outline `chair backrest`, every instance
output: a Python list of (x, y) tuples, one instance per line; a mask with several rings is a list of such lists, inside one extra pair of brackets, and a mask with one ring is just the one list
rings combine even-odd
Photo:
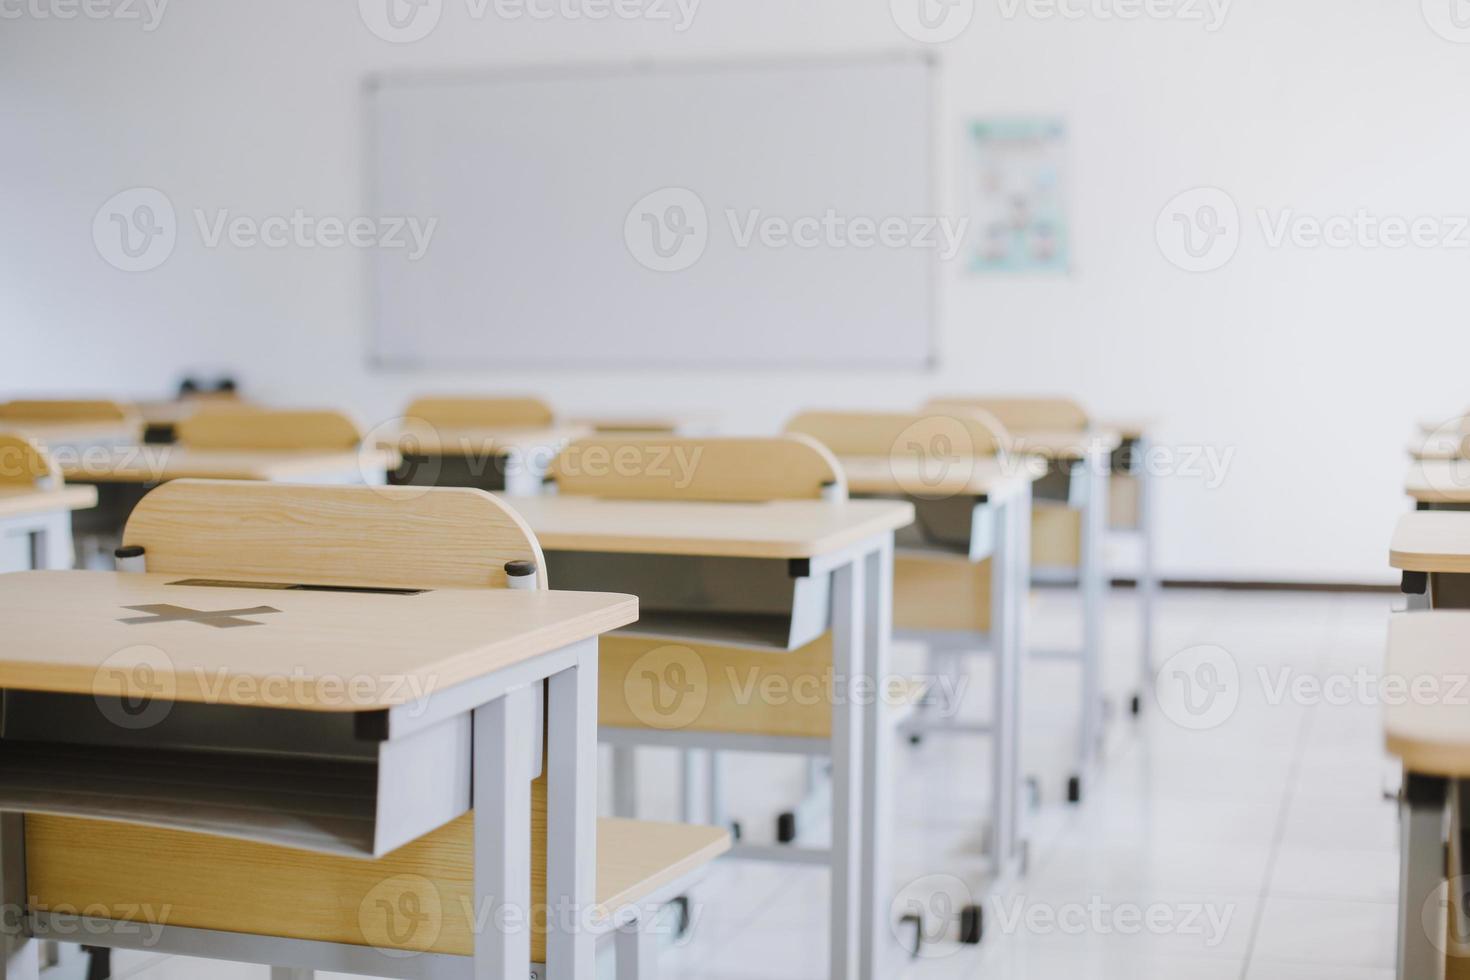
[(9, 433), (0, 433), (0, 486), (6, 487), (27, 486), (58, 486), (63, 482), (60, 470), (46, 452), (35, 442), (21, 435)]
[(562, 494), (624, 499), (747, 502), (846, 496), (846, 484), (839, 463), (828, 449), (805, 436), (690, 438), (610, 434), (577, 440), (562, 450), (548, 471)]
[(526, 396), (492, 396), (474, 397), (430, 396), (418, 398), (409, 405), (405, 412), (407, 418), (420, 419), (435, 427), (456, 428), (542, 428), (550, 426), (555, 418), (551, 409), (542, 399)]
[(248, 409), (237, 407), (219, 407), (196, 412), (181, 420), (177, 427), (177, 441), (187, 447), (206, 449), (349, 450), (356, 449), (363, 436), (357, 424), (343, 413), (331, 410), (296, 410)]
[(881, 456), (925, 454), (992, 456), (1004, 453), (1010, 442), (1006, 429), (994, 417), (982, 412), (958, 408), (917, 412), (808, 411), (798, 415), (787, 424), (787, 432), (801, 433), (816, 439), (838, 456)]
[(505, 563), (517, 559), (535, 562), (539, 588), (547, 588), (544, 556), (532, 531), (510, 507), (484, 491), (466, 488), (310, 486), (265, 482), (179, 479), (165, 483), (148, 493), (132, 512), (124, 533), (124, 544), (143, 546), (149, 572), (319, 585), (394, 588), (506, 587)]
[(995, 418), (1008, 430), (1013, 433), (1032, 431), (1086, 431), (1089, 427), (1089, 418), (1084, 408), (1077, 402), (1069, 398), (1035, 396), (997, 397), (952, 396), (933, 399), (925, 405), (925, 411), (942, 411), (960, 408), (986, 412)]
[(0, 403), (0, 419), (9, 422), (27, 421), (34, 422), (126, 422), (133, 420), (134, 414), (130, 408), (114, 401), (108, 400), (23, 399)]

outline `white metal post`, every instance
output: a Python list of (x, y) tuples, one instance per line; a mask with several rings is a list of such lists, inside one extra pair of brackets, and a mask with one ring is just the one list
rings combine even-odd
[(598, 680), (597, 641), (593, 639), (580, 642), (576, 666), (552, 676), (549, 682), (547, 736), (547, 867), (546, 964), (548, 980), (590, 980), (595, 970), (594, 936), (583, 921), (595, 908), (597, 712)]
[(858, 902), (861, 885), (860, 809), (862, 804), (863, 713), (853, 704), (852, 687), (865, 668), (863, 607), (865, 570), (862, 560), (853, 560), (834, 569), (832, 577), (833, 673), (839, 685), (831, 712), (832, 765), (830, 961), (829, 970), (831, 980), (851, 980), (859, 966), (854, 944), (859, 930)]
[[(531, 743), (542, 735), (532, 724), (536, 714), (532, 699), (541, 695), (540, 684), (516, 689), (473, 711), (473, 882), (474, 966), (476, 976), (528, 976), (531, 959), (531, 792), (534, 752)], [(288, 974), (283, 980), (296, 980)]]
[(893, 945), (889, 920), (890, 890), (889, 838), (891, 785), (890, 772), (892, 740), (895, 734), (890, 725), (890, 708), (884, 694), (892, 674), (890, 661), (892, 633), (893, 539), (891, 532), (864, 560), (864, 622), (863, 645), (867, 673), (873, 680), (875, 696), (867, 709), (863, 735), (865, 765), (862, 772), (861, 873), (859, 920), (859, 975), (867, 980), (892, 974), (886, 967)]

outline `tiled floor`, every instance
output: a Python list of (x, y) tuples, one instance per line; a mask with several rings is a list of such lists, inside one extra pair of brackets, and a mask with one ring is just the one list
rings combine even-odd
[[(897, 955), (884, 976), (1026, 980), (1385, 980), (1392, 975), (1396, 882), (1395, 809), (1383, 796), (1396, 778), (1382, 754), (1377, 708), (1345, 682), (1379, 666), (1390, 603), (1388, 596), (1201, 592), (1168, 592), (1161, 602), (1157, 646), (1167, 686), (1193, 680), (1239, 696), (1232, 712), (1206, 710), (1215, 727), (1199, 728), (1200, 688), (1186, 707), (1165, 687), (1167, 710), (1151, 697), (1141, 722), (1113, 715), (1106, 768), (1079, 808), (1060, 803), (1068, 770), (1076, 670), (1065, 663), (1035, 663), (1027, 671), (1027, 771), (1037, 776), (1042, 806), (1030, 817), (1031, 872), (1014, 891), (985, 901), (986, 937), (982, 946), (960, 946), (948, 937), (926, 943), (914, 961)], [(664, 954), (664, 976), (705, 980), (818, 980), (825, 975), (826, 873), (820, 869), (729, 862), (718, 866), (694, 896), (696, 924), (689, 938)], [(945, 737), (896, 748), (894, 875), (901, 902), (918, 901), (936, 932), (954, 902), (980, 885), (978, 814), (986, 796), (985, 747), (977, 738)], [(750, 837), (770, 838), (772, 817), (800, 792), (801, 769), (790, 761), (732, 757), (729, 796)], [(1121, 705), (1134, 675), (1134, 605), (1123, 592), (1109, 604), (1108, 688)], [(117, 973), (142, 980), (266, 977), (265, 968), (130, 956)], [(1045, 591), (1034, 606), (1033, 641), (1054, 645), (1067, 639), (1073, 600), (1066, 592)], [(674, 786), (660, 777), (668, 757), (649, 752), (644, 765), (645, 817), (671, 814)], [(983, 665), (968, 703), (985, 705)], [(1236, 680), (1200, 670), (1234, 665)], [(923, 663), (915, 650), (899, 648), (907, 664)]]

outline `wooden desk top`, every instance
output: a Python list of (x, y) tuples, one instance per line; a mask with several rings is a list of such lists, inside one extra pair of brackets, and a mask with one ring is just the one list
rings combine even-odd
[(383, 472), (399, 464), (398, 454), (391, 449), (365, 448), (354, 451), (300, 450), (227, 450), (195, 449), (180, 445), (134, 445), (122, 447), (96, 447), (74, 454), (67, 454), (59, 461), (67, 481), (94, 483), (152, 483), (184, 478), (227, 479), (281, 481), (335, 474), (346, 476), (360, 473)]
[(1399, 688), (1391, 698), (1385, 691), (1382, 710), (1388, 753), (1403, 759), (1406, 770), (1429, 775), (1460, 777), (1470, 775), (1470, 711), (1466, 707), (1470, 684), (1470, 611), (1424, 611), (1390, 615), (1386, 674)]
[[(187, 575), (55, 571), (0, 574), (0, 619), (11, 639), (0, 652), (0, 687), (92, 695), (148, 694), (167, 700), (334, 711), (360, 711), (396, 706), (637, 620), (637, 599), (628, 595), (499, 589), (441, 589), (408, 595), (175, 585)], [(127, 608), (152, 605), (182, 607), (184, 616), (218, 615), (216, 622), (260, 625), (217, 625), (191, 620), (151, 620), (159, 612)]]
[(692, 413), (678, 415), (655, 412), (643, 413), (584, 415), (571, 418), (569, 424), (597, 434), (616, 433), (620, 434), (679, 435), (710, 432), (714, 429), (713, 418)]
[(1115, 429), (1092, 428), (1084, 432), (1069, 431), (1031, 430), (1012, 432), (1012, 453), (1033, 453), (1056, 459), (1081, 459), (1089, 455), (1112, 452), (1122, 444), (1123, 434)]
[(0, 428), (18, 432), (35, 440), (52, 450), (58, 447), (128, 444), (134, 443), (141, 438), (143, 426), (141, 419), (129, 421), (33, 421), (25, 419), (0, 421)]
[(406, 427), (399, 433), (386, 441), (385, 445), (392, 446), (405, 455), (433, 455), (483, 457), (517, 452), (556, 451), (569, 442), (591, 432), (586, 426), (561, 425), (542, 428), (458, 428), (423, 426)]
[(992, 500), (1008, 499), (1028, 483), (1038, 479), (1045, 474), (1045, 462), (1034, 458), (1014, 458), (1004, 461), (996, 457), (966, 458), (949, 464), (936, 460), (920, 460), (916, 458), (882, 456), (866, 457), (848, 456), (839, 458), (851, 493), (900, 495), (933, 498), (962, 495), (987, 497)]
[(1405, 492), (1416, 501), (1422, 503), (1470, 503), (1470, 459), (1461, 458), (1454, 460), (1425, 460), (1411, 463), (1405, 481)]
[(1400, 516), (1391, 540), (1390, 565), (1395, 568), (1408, 571), (1458, 573), (1470, 573), (1470, 512), (1435, 511), (1420, 511)]
[(44, 488), (20, 486), (0, 486), (0, 519), (36, 514), (87, 509), (97, 505), (97, 488), (90, 486), (63, 486), (55, 488)]
[(528, 524), (545, 550), (789, 559), (819, 557), (883, 532), (896, 530), (914, 521), (913, 505), (899, 501), (853, 501), (789, 500), (755, 503), (618, 500), (589, 497), (550, 495), (505, 498)]

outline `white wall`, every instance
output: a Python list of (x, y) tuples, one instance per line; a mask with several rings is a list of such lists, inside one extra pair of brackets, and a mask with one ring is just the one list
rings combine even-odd
[[(704, 0), (686, 33), (661, 22), (470, 19), (464, 0), (446, 0), (439, 28), (419, 43), (391, 45), (369, 33), (350, 0), (173, 0), (151, 33), (132, 20), (43, 19), (7, 0), (0, 26), (0, 332), (0, 391), (162, 392), (187, 368), (231, 368), (263, 399), (349, 405), (370, 423), (391, 415), (414, 391), (494, 387), (543, 392), (568, 412), (667, 405), (719, 412), (729, 428), (771, 430), (802, 404), (908, 406), (932, 391), (1074, 391), (1099, 415), (1158, 417), (1164, 442), (1236, 453), (1221, 486), (1178, 475), (1164, 486), (1162, 564), (1168, 575), (1197, 577), (1386, 581), (1386, 540), (1401, 503), (1402, 444), (1416, 415), (1456, 410), (1469, 401), (1470, 336), (1460, 307), (1466, 250), (1267, 247), (1253, 210), (1291, 208), (1310, 214), (1450, 215), (1469, 212), (1463, 96), (1470, 88), (1470, 49), (1435, 35), (1413, 2), (1242, 0), (1217, 32), (1182, 20), (1041, 19), (986, 0), (961, 38), (944, 45), (944, 155), (956, 188), (962, 121), (978, 115), (1059, 114), (1071, 124), (1076, 271), (1071, 278), (946, 276), (942, 368), (938, 373), (381, 374), (365, 366), (365, 261), (348, 250), (204, 249), (191, 229), (162, 267), (124, 274), (101, 260), (91, 238), (92, 215), (114, 192), (139, 185), (164, 189), (186, 223), (192, 210), (356, 216), (364, 201), (360, 81), (366, 71), (665, 58), (689, 59), (887, 49), (908, 45), (882, 0)], [(1155, 217), (1174, 194), (1203, 184), (1227, 189), (1245, 217), (1239, 254), (1222, 270), (1191, 275), (1166, 262), (1155, 240)]]

